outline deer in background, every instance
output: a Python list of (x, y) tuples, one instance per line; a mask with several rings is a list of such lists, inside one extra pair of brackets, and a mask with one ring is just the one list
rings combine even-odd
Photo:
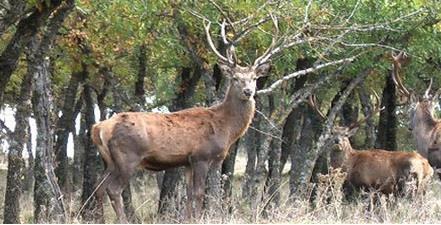
[[(413, 179), (416, 181), (416, 193), (422, 192), (433, 174), (433, 170), (426, 159), (416, 152), (406, 152), (388, 151), (379, 149), (359, 150), (353, 149), (351, 144), (349, 138), (355, 134), (361, 124), (373, 115), (377, 113), (381, 110), (378, 96), (374, 93), (377, 100), (377, 104), (371, 114), (347, 127), (335, 126), (332, 131), (335, 146), (332, 148), (330, 156), (331, 160), (331, 167), (336, 168), (341, 168), (346, 174), (344, 186), (345, 193), (349, 194), (355, 189), (375, 190), (385, 194), (401, 194), (405, 184)], [(320, 111), (314, 96), (309, 98), (309, 103), (318, 113), (322, 118), (326, 118)]]
[[(255, 112), (255, 104), (254, 95), (256, 91), (256, 81), (259, 77), (267, 75), (270, 67), (268, 61), (274, 52), (274, 44), (250, 66), (241, 66), (237, 64), (232, 43), (227, 50), (226, 55), (222, 55), (214, 45), (209, 32), (210, 22), (205, 27), (208, 43), (218, 58), (222, 74), (228, 78), (229, 84), (225, 97), (221, 103), (210, 107), (196, 107), (170, 113), (123, 112), (94, 125), (92, 129), (92, 140), (98, 147), (100, 154), (106, 165), (106, 174), (96, 193), (99, 204), (102, 208), (104, 193), (107, 192), (120, 223), (127, 223), (127, 218), (124, 211), (121, 193), (138, 167), (155, 171), (159, 171), (175, 167), (185, 166), (186, 171), (187, 193), (186, 218), (200, 218), (204, 194), (207, 173), (211, 165), (222, 163), (226, 156), (231, 145), (246, 132)], [(225, 36), (225, 23), (223, 23), (221, 32), (223, 40), (227, 40)]]
[[(434, 112), (435, 106), (439, 104), (440, 88), (435, 94), (431, 94), (432, 83), (432, 79), (431, 79), (428, 87), (422, 96), (418, 96), (413, 90), (409, 90), (405, 87), (399, 74), (399, 69), (409, 61), (409, 59), (405, 53), (401, 52), (398, 54), (392, 55), (393, 63), (393, 79), (396, 86), (401, 95), (405, 99), (404, 103), (409, 103), (410, 107), (409, 113), (410, 119), (409, 127), (416, 142), (417, 151), (423, 156), (427, 158), (432, 166), (437, 168), (441, 168), (441, 121), (434, 116)], [(441, 176), (437, 169), (438, 174)]]

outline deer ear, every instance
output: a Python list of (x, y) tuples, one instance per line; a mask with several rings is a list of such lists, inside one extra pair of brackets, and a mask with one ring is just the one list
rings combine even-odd
[(358, 126), (353, 128), (352, 127), (349, 131), (348, 129), (347, 136), (350, 137), (356, 134), (357, 131), (359, 127)]
[(265, 63), (261, 65), (259, 65), (256, 69), (256, 76), (259, 77), (265, 76), (268, 75), (269, 69), (270, 71), (271, 65), (269, 63)]
[(233, 77), (233, 68), (230, 66), (221, 62), (218, 63), (218, 64), (221, 71), (224, 76), (229, 77)]

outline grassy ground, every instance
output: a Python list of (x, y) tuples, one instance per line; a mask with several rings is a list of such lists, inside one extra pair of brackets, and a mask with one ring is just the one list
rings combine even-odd
[[(330, 185), (329, 178), (320, 185), (318, 199), (314, 208), (307, 200), (288, 198), (288, 177), (284, 176), (281, 189), (282, 194), (280, 206), (270, 210), (264, 215), (263, 210), (263, 204), (259, 205), (256, 211), (251, 210), (248, 203), (241, 196), (241, 176), (236, 176), (233, 192), (232, 206), (230, 214), (226, 206), (221, 207), (214, 211), (207, 212), (207, 216), (200, 222), (205, 223), (384, 223), (441, 223), (441, 201), (441, 182), (435, 177), (430, 184), (426, 195), (413, 198), (391, 199), (381, 198), (373, 208), (371, 203), (373, 198), (367, 197), (360, 197), (351, 202), (342, 201), (341, 193), (335, 190), (335, 185)], [(141, 223), (166, 223), (180, 222), (170, 218), (158, 218), (156, 214), (159, 193), (154, 176), (147, 174), (137, 178), (135, 185), (132, 189), (133, 197), (133, 204)], [(67, 197), (65, 202), (68, 206), (70, 217), (68, 223), (78, 223), (74, 216), (80, 207), (79, 198), (82, 191), (78, 191)], [(26, 223), (32, 223), (32, 195), (26, 192), (21, 200), (22, 208), (21, 222)], [(0, 202), (3, 208), (3, 203), (6, 181), (6, 170), (0, 170)], [(106, 199), (105, 210), (106, 223), (116, 222), (115, 213)], [(3, 211), (1, 209), (0, 214), (3, 218)], [(327, 199), (326, 204), (322, 199)]]

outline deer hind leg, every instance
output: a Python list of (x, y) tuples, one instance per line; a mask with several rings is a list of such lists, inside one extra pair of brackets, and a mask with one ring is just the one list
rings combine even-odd
[(193, 199), (195, 204), (194, 211), (195, 218), (198, 219), (202, 218), (202, 208), (205, 190), (206, 179), (209, 167), (209, 162), (205, 161), (199, 161), (201, 162), (196, 162), (192, 164), (193, 174)]
[(104, 196), (106, 192), (107, 187), (109, 183), (109, 178), (112, 172), (113, 171), (107, 170), (106, 171), (103, 176), (100, 180), (100, 183), (98, 183), (97, 190), (95, 194), (97, 201), (97, 210), (99, 215), (100, 221), (98, 222), (103, 224), (105, 223), (104, 216), (104, 211), (103, 206), (104, 200)]
[(193, 171), (191, 167), (186, 167), (185, 169), (186, 183), (187, 187), (186, 188), (187, 194), (187, 198), (185, 216), (185, 220), (189, 222), (190, 222), (194, 215), (192, 215), (193, 209), (193, 199), (194, 201), (193, 192)]
[(118, 174), (112, 174), (108, 177), (109, 181), (107, 188), (107, 192), (111, 201), (111, 204), (119, 220), (119, 223), (123, 223), (127, 224), (128, 222), (127, 217), (124, 211), (124, 205), (122, 196), (122, 192), (125, 187), (127, 184), (128, 180), (125, 176)]

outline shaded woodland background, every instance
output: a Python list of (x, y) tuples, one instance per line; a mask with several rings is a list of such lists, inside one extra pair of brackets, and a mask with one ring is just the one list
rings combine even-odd
[[(226, 33), (230, 39), (244, 31), (248, 34), (237, 43), (236, 51), (242, 64), (250, 63), (270, 45), (274, 30), (269, 14), (278, 17), (280, 34), (289, 38), (299, 34), (299, 43), (288, 48), (273, 61), (270, 76), (258, 80), (257, 112), (249, 130), (232, 148), (221, 168), (212, 168), (208, 182), (206, 205), (210, 208), (222, 208), (226, 214), (236, 211), (232, 195), (240, 195), (253, 221), (278, 207), (286, 195), (292, 201), (308, 199), (313, 193), (318, 173), (328, 173), (328, 152), (321, 144), (329, 129), (316, 113), (304, 100), (312, 93), (316, 95), (324, 112), (337, 112), (337, 124), (348, 125), (372, 111), (372, 90), (379, 93), (384, 110), (377, 116), (371, 117), (351, 140), (355, 149), (380, 148), (391, 150), (414, 150), (413, 138), (407, 128), (409, 119), (406, 106), (397, 94), (391, 76), (391, 51), (404, 50), (412, 59), (403, 69), (404, 83), (421, 94), (432, 77), (434, 89), (441, 88), (441, 4), (435, 0), (391, 1), (358, 0), (332, 1), (239, 1), (115, 0), (0, 0), (0, 108), (14, 111), (14, 127), (8, 126), (8, 121), (0, 120), (0, 140), (7, 167), (1, 171), (7, 180), (2, 207), (4, 223), (40, 222), (94, 222), (95, 199), (84, 204), (92, 194), (104, 166), (90, 138), (90, 128), (96, 122), (123, 111), (174, 111), (195, 106), (209, 106), (222, 99), (226, 82), (206, 41), (203, 20), (209, 20), (216, 24), (225, 20), (236, 25)], [(162, 216), (158, 221), (173, 222), (180, 221), (184, 198), (182, 169), (178, 168), (157, 173), (140, 172), (124, 193), (127, 213), (134, 215), (132, 196), (144, 188), (139, 180), (146, 177), (157, 194), (146, 206)], [(23, 198), (33, 199), (32, 216), (23, 216)], [(362, 81), (352, 92), (344, 92), (354, 78)], [(213, 26), (212, 35), (223, 49), (218, 27)], [(236, 161), (242, 162), (243, 172), (238, 179), (234, 170)], [(30, 121), (36, 125), (37, 133), (31, 133)], [(68, 150), (69, 135), (74, 147)], [(140, 222), (137, 216), (132, 216), (132, 222)], [(299, 72), (309, 68), (313, 71)]]

